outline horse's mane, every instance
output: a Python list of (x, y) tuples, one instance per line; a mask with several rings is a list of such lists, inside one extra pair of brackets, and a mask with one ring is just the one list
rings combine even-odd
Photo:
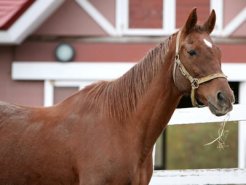
[(112, 116), (122, 119), (126, 118), (129, 112), (134, 111), (136, 107), (139, 100), (146, 91), (153, 79), (157, 73), (161, 68), (164, 62), (165, 55), (167, 52), (172, 39), (173, 35), (149, 51), (145, 57), (138, 63), (121, 77), (115, 80), (111, 81), (103, 81), (87, 86), (84, 90), (87, 98), (90, 98), (90, 104), (98, 107), (101, 105), (106, 114), (107, 111), (111, 117)]

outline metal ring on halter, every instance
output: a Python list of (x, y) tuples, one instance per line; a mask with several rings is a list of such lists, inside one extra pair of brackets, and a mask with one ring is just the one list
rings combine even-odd
[(200, 105), (197, 101), (195, 95), (195, 90), (198, 89), (200, 84), (210, 81), (217, 78), (227, 78), (227, 76), (226, 76), (221, 72), (213, 74), (211, 74), (207, 76), (199, 78), (195, 78), (191, 76), (189, 72), (187, 71), (185, 67), (182, 63), (180, 59), (179, 52), (179, 43), (181, 32), (182, 31), (179, 31), (176, 38), (176, 42), (175, 57), (173, 73), (173, 78), (175, 85), (176, 83), (176, 79), (175, 77), (177, 65), (181, 73), (184, 77), (190, 81), (191, 85), (191, 101), (193, 106), (199, 107), (203, 107), (203, 105)]
[(197, 78), (193, 78), (193, 82), (192, 80), (191, 85), (193, 89), (197, 89), (199, 86), (199, 80)]

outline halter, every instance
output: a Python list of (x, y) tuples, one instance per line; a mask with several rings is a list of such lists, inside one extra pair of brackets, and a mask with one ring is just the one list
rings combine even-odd
[(203, 105), (200, 105), (197, 101), (195, 97), (195, 90), (198, 89), (199, 85), (206, 82), (210, 81), (217, 78), (228, 78), (222, 73), (217, 73), (211, 74), (207, 76), (199, 78), (195, 78), (190, 75), (190, 74), (186, 69), (182, 63), (181, 63), (179, 55), (179, 43), (181, 32), (182, 31), (179, 31), (176, 40), (176, 45), (175, 56), (175, 60), (173, 72), (173, 79), (175, 84), (176, 84), (175, 75), (176, 69), (178, 65), (178, 67), (181, 73), (184, 77), (190, 81), (191, 85), (191, 101), (193, 106), (199, 107), (203, 107)]

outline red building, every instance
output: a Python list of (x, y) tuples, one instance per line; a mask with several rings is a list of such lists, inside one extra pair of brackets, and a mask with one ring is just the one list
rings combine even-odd
[[(35, 106), (50, 105), (59, 101), (85, 85), (95, 80), (110, 79), (117, 77), (128, 69), (145, 55), (147, 51), (176, 31), (182, 25), (193, 7), (198, 7), (198, 17), (201, 22), (207, 18), (211, 9), (215, 9), (217, 14), (217, 21), (213, 36), (214, 41), (222, 49), (222, 60), (224, 72), (229, 78), (230, 82), (235, 82), (239, 92), (240, 103), (246, 103), (242, 93), (246, 93), (246, 16), (246, 1), (242, 0), (189, 0), (185, 1), (179, 0), (64, 0), (14, 0), (10, 1), (2, 0), (0, 4), (0, 100), (20, 104)], [(67, 55), (74, 52), (71, 62), (59, 62), (57, 58), (57, 47), (63, 43), (69, 44), (73, 49), (61, 48)]]

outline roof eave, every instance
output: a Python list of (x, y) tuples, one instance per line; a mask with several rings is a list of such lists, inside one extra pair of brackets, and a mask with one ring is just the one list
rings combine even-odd
[(35, 1), (23, 14), (8, 30), (4, 31), (0, 31), (0, 44), (19, 44), (43, 23), (55, 10), (63, 4), (64, 0), (38, 0), (40, 1)]

